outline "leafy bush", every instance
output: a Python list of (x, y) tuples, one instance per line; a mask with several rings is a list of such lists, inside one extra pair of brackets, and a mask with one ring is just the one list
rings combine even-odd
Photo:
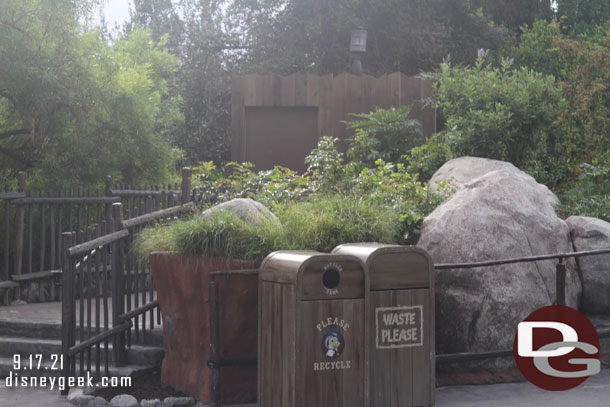
[(440, 167), (452, 157), (451, 149), (438, 134), (434, 134), (425, 144), (414, 148), (402, 158), (408, 164), (407, 171), (412, 174), (416, 174), (420, 180), (429, 180)]
[(390, 207), (399, 214), (402, 227), (402, 233), (411, 238), (418, 238), (424, 218), (450, 195), (449, 189), (444, 185), (440, 186), (438, 192), (433, 191), (427, 183), (420, 183), (416, 174), (409, 173), (403, 163), (387, 163), (379, 159), (374, 168), (365, 168), (356, 178), (350, 194), (371, 205), (384, 205)]
[(411, 106), (402, 106), (398, 108), (391, 107), (387, 109), (376, 108), (376, 112), (356, 114), (351, 115), (362, 120), (345, 122), (348, 128), (355, 129), (356, 133), (347, 154), (348, 158), (365, 166), (373, 166), (376, 161), (380, 159), (387, 162), (396, 162), (412, 148), (424, 141), (419, 120), (409, 118)]
[(398, 213), (383, 205), (375, 205), (352, 198), (339, 198), (335, 196), (324, 196), (311, 201), (279, 204), (273, 208), (281, 223), (269, 222), (261, 226), (250, 225), (233, 213), (225, 212), (208, 217), (196, 216), (190, 219), (176, 221), (170, 224), (147, 229), (141, 232), (136, 241), (135, 249), (142, 257), (153, 251), (176, 251), (191, 254), (253, 260), (260, 260), (274, 250), (316, 250), (328, 252), (341, 243), (350, 242), (373, 241), (389, 243), (402, 243), (401, 227)]
[(306, 194), (311, 188), (308, 177), (304, 177), (285, 167), (277, 166), (270, 170), (255, 172), (251, 163), (243, 163), (229, 162), (222, 169), (218, 169), (213, 162), (203, 162), (193, 168), (193, 186), (204, 192), (203, 199), (205, 203), (216, 203), (242, 197), (249, 197), (268, 205), (274, 202), (297, 199)]
[(604, 28), (599, 28), (596, 35), (573, 40), (557, 36), (555, 43), (559, 50), (559, 56), (566, 64), (568, 68), (563, 74), (560, 83), (563, 96), (567, 102), (558, 120), (559, 137), (557, 141), (557, 147), (558, 155), (566, 158), (566, 162), (575, 163), (585, 162), (590, 163), (597, 158), (599, 154), (607, 149), (610, 141), (610, 71), (608, 67), (610, 59), (610, 25)]
[(342, 188), (342, 184), (345, 177), (344, 161), (343, 157), (336, 149), (337, 138), (332, 138), (328, 136), (324, 136), (319, 142), (316, 148), (305, 158), (305, 162), (308, 166), (307, 173), (311, 175), (311, 185), (310, 190), (316, 192), (320, 191), (327, 192), (336, 191)]
[[(282, 204), (292, 203), (299, 200), (317, 204), (319, 196), (331, 195), (344, 197), (375, 207), (384, 207), (395, 212), (401, 236), (407, 235), (414, 238), (418, 236), (424, 217), (449, 196), (450, 191), (442, 186), (436, 192), (431, 190), (428, 185), (419, 181), (417, 172), (412, 171), (403, 163), (386, 162), (380, 159), (370, 167), (359, 161), (345, 162), (344, 157), (334, 149), (337, 139), (325, 137), (306, 159), (309, 169), (305, 175), (299, 175), (289, 169), (278, 167), (268, 171), (254, 172), (251, 164), (230, 163), (220, 170), (210, 162), (195, 167), (193, 172), (194, 186), (201, 188), (204, 192), (205, 201), (209, 204), (240, 197), (252, 198), (268, 206), (281, 208)], [(435, 146), (439, 153), (431, 159), (435, 160), (433, 165), (442, 165), (446, 150), (439, 146)]]
[(442, 63), (437, 76), (435, 106), (439, 108), (446, 120), (446, 129), (440, 136), (447, 142), (454, 156), (470, 155), (508, 161), (518, 166), (522, 166), (534, 157), (543, 154), (547, 134), (551, 132), (553, 122), (559, 114), (562, 104), (560, 91), (552, 76), (540, 74), (525, 68), (511, 69), (509, 62), (505, 60), (500, 68), (494, 67), (484, 62), (484, 58), (479, 58), (473, 67), (453, 67), (448, 63)]
[(594, 160), (594, 164), (582, 164), (579, 168), (580, 173), (576, 181), (566, 185), (564, 191), (560, 192), (560, 198), (562, 203), (557, 210), (560, 216), (565, 217), (575, 215), (596, 217), (610, 222), (610, 149), (604, 154), (602, 154), (600, 160)]

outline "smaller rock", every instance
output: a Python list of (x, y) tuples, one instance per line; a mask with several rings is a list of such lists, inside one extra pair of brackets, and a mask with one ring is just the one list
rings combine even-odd
[(88, 406), (90, 402), (92, 402), (95, 398), (94, 396), (86, 395), (83, 394), (82, 390), (78, 391), (70, 394), (69, 395), (67, 399), (70, 403), (78, 407), (84, 407)]
[(140, 405), (139, 404), (136, 398), (130, 395), (123, 394), (125, 395), (118, 395), (113, 398), (110, 403), (110, 407), (137, 407)]
[[(610, 311), (610, 254), (601, 255), (585, 256), (577, 258), (583, 288), (581, 308), (585, 313), (605, 313)], [(566, 221), (570, 229), (573, 244), (576, 251), (603, 249), (610, 247), (610, 223), (597, 218), (580, 216), (571, 216)]]
[(13, 306), (27, 305), (28, 303), (26, 301), (22, 300), (15, 300), (11, 302), (10, 305)]
[(196, 404), (196, 400), (194, 398), (190, 397), (169, 397), (164, 399), (163, 403), (163, 407), (168, 407), (189, 406), (193, 406)]
[(70, 402), (75, 398), (84, 394), (83, 390), (80, 388), (72, 388), (66, 398), (67, 401)]
[(95, 397), (94, 400), (90, 401), (87, 405), (87, 407), (108, 407), (109, 404), (108, 403), (104, 398), (100, 397)]
[(71, 404), (80, 407), (84, 407), (88, 406), (90, 402), (92, 402), (95, 398), (95, 397), (82, 394), (82, 395), (75, 397), (71, 400), (69, 400)]
[(206, 217), (226, 211), (233, 212), (245, 221), (255, 225), (260, 225), (269, 222), (279, 222), (278, 218), (266, 207), (262, 204), (250, 198), (238, 198), (217, 205), (202, 212), (201, 216)]
[(143, 407), (163, 407), (163, 403), (158, 399), (155, 399), (151, 400), (143, 400), (140, 402), (140, 406)]

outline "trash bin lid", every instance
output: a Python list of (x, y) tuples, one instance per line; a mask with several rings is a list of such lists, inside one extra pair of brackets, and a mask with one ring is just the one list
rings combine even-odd
[(351, 243), (338, 246), (331, 253), (356, 256), (366, 264), (369, 270), (370, 290), (389, 290), (409, 288), (422, 288), (433, 287), (434, 281), (434, 267), (430, 255), (423, 249), (412, 246), (405, 246), (376, 243)]
[(361, 260), (354, 256), (339, 254), (327, 254), (314, 251), (279, 251), (270, 254), (262, 262), (259, 273), (259, 280), (263, 282), (272, 282), (299, 286), (297, 290), (300, 300), (358, 298), (364, 298), (368, 282), (366, 277), (365, 266)]

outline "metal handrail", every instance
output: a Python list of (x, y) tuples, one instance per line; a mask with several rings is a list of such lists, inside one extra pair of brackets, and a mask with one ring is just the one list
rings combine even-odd
[(595, 255), (606, 254), (610, 253), (610, 248), (602, 249), (583, 251), (534, 256), (529, 256), (509, 259), (490, 261), (480, 262), (444, 264), (435, 264), (434, 268), (438, 270), (453, 269), (465, 269), (481, 267), (485, 267), (508, 264), (523, 262), (531, 262), (545, 260), (559, 259), (560, 263), (565, 258), (586, 256)]

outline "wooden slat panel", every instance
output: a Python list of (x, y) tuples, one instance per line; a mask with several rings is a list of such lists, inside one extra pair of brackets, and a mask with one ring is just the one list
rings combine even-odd
[(295, 74), (295, 106), (308, 106), (308, 102), (307, 98), (308, 94), (307, 85), (307, 74)]
[(327, 136), (333, 136), (332, 116), (332, 96), (333, 78), (332, 74), (321, 77), (318, 82), (319, 86), (319, 94), (318, 123), (318, 139)]
[(412, 290), (412, 304), (416, 306), (421, 306), (423, 310), (422, 347), (413, 347), (412, 352), (413, 368), (412, 366), (413, 402), (413, 406), (434, 405), (435, 373), (434, 367), (435, 365), (434, 359), (430, 356), (434, 349), (433, 328), (431, 322), (434, 318), (434, 311), (431, 305), (430, 290), (424, 289)]
[[(300, 407), (313, 406), (344, 407), (366, 406), (364, 385), (365, 377), (365, 302), (363, 298), (358, 300), (324, 301), (312, 301), (297, 303), (299, 311), (296, 330), (297, 338), (297, 361), (296, 372), (297, 400), (296, 405)], [(339, 317), (350, 324), (348, 330), (335, 327), (344, 338), (344, 347), (341, 355), (337, 357), (327, 357), (322, 350), (322, 342), (330, 327), (317, 329), (320, 322), (330, 317)], [(338, 369), (331, 369), (331, 363), (337, 363), (344, 368)]]
[[(424, 136), (428, 138), (432, 136), (436, 131), (436, 110), (430, 106), (423, 106), (422, 109), (422, 119), (421, 119)], [(421, 100), (429, 98), (434, 95), (434, 91), (433, 86), (431, 82), (422, 80), (420, 83), (421, 87), (420, 96)]]
[[(370, 359), (370, 389), (371, 405), (389, 407), (407, 407), (412, 406), (413, 382), (413, 366), (412, 347), (386, 348), (388, 339), (384, 340), (383, 335), (393, 335), (393, 327), (384, 325), (383, 314), (383, 309), (402, 307), (409, 307), (413, 304), (411, 290), (377, 291), (371, 293), (370, 300), (371, 311), (370, 316), (371, 320), (370, 341), (371, 350)], [(422, 366), (417, 366), (416, 372), (422, 369)]]
[[(299, 106), (318, 107), (318, 121), (317, 138), (328, 136), (337, 137), (340, 141), (338, 146), (340, 151), (346, 151), (347, 145), (344, 141), (354, 133), (347, 131), (342, 121), (351, 119), (348, 114), (374, 111), (375, 107), (387, 108), (416, 103), (422, 96), (422, 92), (429, 96), (432, 90), (430, 83), (409, 77), (397, 72), (377, 78), (367, 75), (357, 77), (346, 72), (335, 77), (331, 75), (319, 76), (308, 74), (294, 74), (286, 77), (253, 75), (233, 78), (232, 119), (232, 160), (248, 161), (247, 145), (260, 145), (263, 150), (273, 144), (268, 132), (246, 134), (247, 122), (245, 107), (276, 107), (280, 113), (281, 108)], [(435, 130), (435, 111), (427, 107), (424, 111), (418, 103), (413, 110), (413, 116), (422, 122), (425, 136), (430, 136)], [(279, 164), (282, 157), (269, 154), (267, 159), (274, 165)], [(301, 164), (299, 159), (294, 158), (295, 163), (290, 168), (299, 169)], [(302, 151), (305, 156), (310, 151)]]
[(347, 81), (348, 74), (344, 73), (334, 78), (332, 90), (332, 99), (331, 106), (332, 104), (333, 128), (333, 136), (339, 139), (337, 147), (339, 151), (344, 152), (346, 151), (346, 145), (345, 141), (346, 135), (346, 126), (340, 121), (345, 119), (347, 113), (346, 108), (346, 103)]
[(279, 106), (295, 106), (295, 82), (296, 78), (295, 74), (283, 77), (280, 78), (280, 99)]
[(256, 90), (256, 85), (259, 75), (248, 75), (243, 77), (243, 88), (244, 106), (256, 106), (256, 97), (257, 99)]

